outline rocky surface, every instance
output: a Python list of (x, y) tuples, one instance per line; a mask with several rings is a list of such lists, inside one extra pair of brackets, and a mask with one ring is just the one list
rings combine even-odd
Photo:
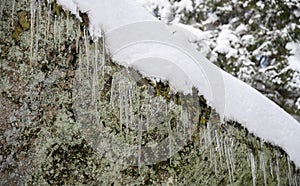
[(196, 89), (193, 94), (186, 96), (173, 92), (166, 82), (157, 82), (141, 77), (139, 73), (114, 64), (104, 52), (102, 37), (97, 41), (90, 40), (86, 27), (89, 21), (82, 12), (83, 23), (55, 4), (44, 1), (1, 1), (0, 14), (0, 159), (0, 185), (186, 185), (190, 184), (203, 185), (296, 185), (300, 183), (300, 173), (282, 150), (261, 141), (233, 121), (225, 122), (219, 120), (217, 114), (207, 106), (203, 97), (198, 97)]

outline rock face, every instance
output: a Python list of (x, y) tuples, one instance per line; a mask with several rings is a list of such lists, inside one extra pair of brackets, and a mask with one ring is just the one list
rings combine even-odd
[[(213, 109), (207, 106), (204, 98), (197, 96), (197, 92), (186, 96), (172, 91), (167, 82), (154, 81), (143, 77), (131, 69), (126, 69), (113, 63), (103, 50), (104, 37), (95, 41), (91, 40), (86, 29), (87, 21), (81, 22), (55, 4), (44, 1), (13, 1), (3, 0), (0, 5), (0, 94), (0, 130), (0, 185), (106, 185), (110, 184), (121, 185), (289, 185), (300, 184), (300, 173), (282, 150), (264, 142), (249, 133), (234, 121), (220, 121)], [(82, 20), (88, 20), (82, 12)]]

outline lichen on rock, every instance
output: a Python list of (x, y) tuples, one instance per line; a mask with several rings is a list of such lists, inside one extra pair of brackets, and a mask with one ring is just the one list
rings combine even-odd
[[(194, 89), (191, 96), (172, 91), (167, 82), (159, 81), (155, 82), (142, 76), (133, 69), (120, 66), (113, 62), (105, 52), (101, 37), (96, 41), (90, 39), (85, 25), (53, 2), (20, 0), (1, 3), (0, 36), (0, 92), (1, 125), (0, 136), (0, 185), (145, 185), (264, 185), (295, 185), (300, 182), (300, 173), (282, 150), (257, 138), (234, 121), (222, 121), (214, 110), (207, 105), (205, 99)], [(14, 11), (10, 6), (15, 3)]]

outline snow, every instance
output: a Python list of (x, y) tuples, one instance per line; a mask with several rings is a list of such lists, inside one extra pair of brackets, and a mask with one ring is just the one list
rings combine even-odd
[(72, 14), (77, 15), (78, 19), (79, 17), (79, 15), (77, 13), (77, 7), (76, 3), (71, 0), (57, 0), (57, 3), (61, 5), (63, 7), (68, 9)]
[(167, 0), (137, 0), (135, 1), (142, 5), (152, 14), (156, 16), (160, 15), (161, 22), (162, 21), (166, 23), (169, 23), (173, 18), (173, 13), (172, 11), (170, 2)]
[(245, 32), (248, 30), (246, 26), (247, 25), (241, 24), (236, 28), (236, 32), (240, 34), (246, 33)]
[(257, 7), (262, 8), (260, 9), (264, 9), (265, 4), (261, 1), (257, 1), (259, 2), (256, 2)]
[(298, 107), (299, 110), (300, 108), (300, 99), (299, 97), (296, 103), (297, 108)]
[(170, 27), (174, 28), (174, 31), (178, 31), (183, 33), (187, 38), (189, 42), (195, 42), (197, 41), (209, 39), (211, 37), (211, 33), (208, 31), (202, 31), (199, 29), (197, 29), (190, 25), (187, 25), (179, 23), (175, 23), (175, 24), (170, 25)]
[(253, 43), (254, 39), (255, 38), (251, 35), (243, 35), (241, 39), (241, 40), (244, 44), (249, 43)]
[(186, 40), (188, 40), (191, 44), (195, 45), (195, 48), (198, 48), (200, 53), (204, 56), (206, 56), (211, 52), (210, 45), (210, 41), (209, 41), (212, 36), (212, 35), (211, 31), (202, 31), (199, 29), (195, 28), (192, 26), (179, 23), (174, 23), (169, 26), (169, 30), (177, 37), (182, 37)]
[(175, 1), (174, 6), (178, 7), (182, 10), (183, 9), (190, 11), (193, 11), (194, 8), (191, 0), (182, 0), (178, 2), (176, 2)]
[[(85, 1), (79, 0), (59, 0), (58, 3), (73, 12), (78, 9), (83, 12), (87, 12), (90, 19), (90, 30), (93, 36), (101, 36), (98, 30), (102, 30), (105, 34), (107, 47), (113, 59), (120, 64), (125, 66), (132, 67), (140, 71), (144, 76), (168, 80), (173, 89), (185, 93), (191, 93), (192, 87), (198, 88), (199, 94), (204, 95), (209, 105), (216, 109), (224, 118), (238, 121), (251, 132), (264, 140), (279, 146), (285, 150), (289, 155), (291, 160), (300, 168), (300, 126), (298, 122), (273, 102), (248, 85), (228, 74), (212, 64), (197, 51), (180, 32), (175, 32), (166, 25), (155, 18), (142, 7), (132, 0), (104, 0), (100, 1), (96, 0)], [(238, 39), (229, 29), (225, 29), (218, 41), (221, 47), (217, 50), (226, 50), (225, 47), (229, 48), (228, 41), (234, 42)], [(194, 34), (201, 37), (201, 32)]]
[[(289, 56), (288, 60), (289, 64), (289, 68), (291, 68), (295, 70), (295, 72), (291, 81), (291, 85), (295, 87), (300, 87), (300, 43), (290, 42), (291, 43), (287, 43), (286, 48), (290, 50), (291, 50), (291, 56)], [(300, 109), (300, 97), (296, 103), (297, 108)]]
[(296, 70), (300, 71), (300, 43), (291, 42), (286, 45), (287, 50), (288, 49), (291, 50), (291, 54), (293, 54), (288, 58), (289, 64), (290, 62), (290, 67)]
[(213, 13), (209, 13), (208, 15), (208, 19), (202, 23), (205, 25), (207, 24), (211, 24), (217, 21), (218, 19), (219, 21), (219, 17), (215, 14)]
[(237, 37), (233, 32), (234, 31), (230, 30), (229, 25), (225, 25), (222, 27), (222, 31), (219, 34), (219, 36), (216, 43), (217, 45), (214, 50), (216, 52), (223, 53), (221, 54), (226, 54), (227, 59), (228, 58), (237, 54), (237, 50), (233, 48), (232, 49), (232, 44), (233, 45), (239, 41)]
[(300, 10), (296, 10), (298, 11), (294, 11), (294, 14), (298, 17), (300, 17)]

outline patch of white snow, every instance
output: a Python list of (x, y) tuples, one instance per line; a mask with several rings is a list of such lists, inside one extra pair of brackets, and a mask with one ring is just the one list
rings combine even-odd
[(292, 68), (299, 71), (300, 73), (300, 43), (290, 42), (291, 43), (287, 43), (286, 48), (290, 50), (291, 50), (291, 54), (292, 54), (288, 59), (291, 69)]

